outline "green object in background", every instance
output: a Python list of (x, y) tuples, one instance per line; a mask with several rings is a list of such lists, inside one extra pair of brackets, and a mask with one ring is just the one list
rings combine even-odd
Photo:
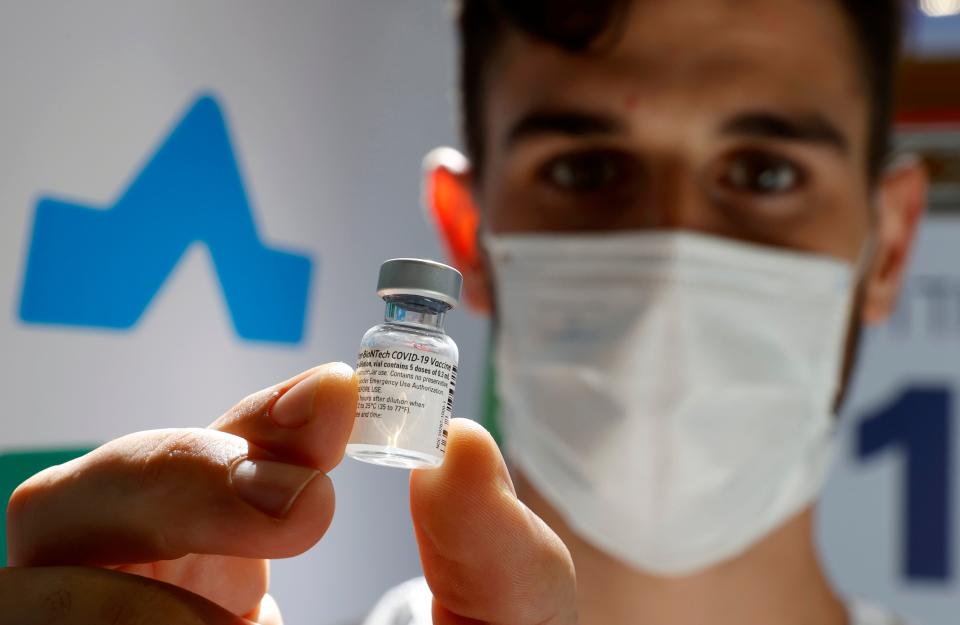
[(498, 445), (502, 446), (502, 435), (499, 425), (499, 401), (496, 391), (496, 373), (493, 355), (493, 341), (491, 340), (488, 345), (482, 391), (481, 403), (480, 422), (491, 434)]
[(90, 447), (73, 449), (30, 451), (0, 451), (0, 501), (3, 505), (0, 511), (0, 566), (6, 566), (7, 551), (6, 546), (6, 505), (11, 495), (18, 485), (31, 476), (48, 467), (63, 463), (83, 455), (90, 451)]

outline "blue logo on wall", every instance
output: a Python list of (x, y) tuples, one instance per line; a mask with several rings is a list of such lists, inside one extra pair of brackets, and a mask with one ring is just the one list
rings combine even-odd
[(192, 106), (111, 207), (106, 210), (46, 197), (38, 201), (24, 278), (19, 314), (24, 322), (116, 329), (131, 328), (136, 324), (189, 245), (202, 241), (209, 249), (237, 334), (244, 339), (297, 344), (303, 335), (311, 271), (311, 258), (266, 246), (258, 236), (221, 109), (214, 97), (202, 96)]

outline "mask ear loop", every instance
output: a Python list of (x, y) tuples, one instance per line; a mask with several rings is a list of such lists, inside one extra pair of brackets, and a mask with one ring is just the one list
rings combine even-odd
[(839, 408), (843, 402), (844, 390), (849, 383), (849, 375), (847, 357), (847, 350), (851, 340), (851, 333), (858, 333), (858, 321), (854, 319), (857, 302), (862, 296), (861, 290), (863, 282), (868, 275), (877, 247), (877, 239), (872, 227), (864, 239), (855, 261), (850, 266), (850, 273), (840, 282), (844, 294), (843, 315), (847, 320), (846, 329), (841, 340), (835, 345), (837, 367), (832, 376), (832, 382), (835, 386), (825, 414), (832, 415), (830, 419), (831, 441), (831, 458), (836, 456), (836, 432), (839, 426), (839, 421), (836, 417)]
[(859, 252), (857, 258), (852, 267), (852, 281), (854, 285), (859, 285), (862, 280), (868, 275), (871, 265), (874, 260), (877, 247), (877, 237), (875, 232), (872, 228), (866, 236)]
[[(838, 362), (842, 363), (836, 377), (838, 393), (833, 402), (833, 406), (830, 411), (834, 415), (842, 402), (842, 389), (845, 384), (849, 384), (847, 366), (844, 355), (846, 351), (850, 332), (857, 332), (856, 326), (858, 322), (852, 318), (858, 301), (863, 295), (861, 291), (864, 281), (868, 276), (878, 248), (878, 240), (876, 228), (877, 221), (874, 209), (878, 200), (876, 194), (871, 209), (871, 220), (870, 227), (862, 243), (856, 259), (851, 266), (850, 280), (844, 284), (847, 290), (845, 310), (845, 314), (850, 320), (847, 330), (847, 336), (838, 346), (841, 356)], [(888, 170), (906, 165), (908, 161), (902, 157), (890, 161), (884, 170)], [(833, 429), (837, 430), (837, 420), (834, 418)]]

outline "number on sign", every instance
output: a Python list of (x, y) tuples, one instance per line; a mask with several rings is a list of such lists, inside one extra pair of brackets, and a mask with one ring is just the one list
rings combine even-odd
[(901, 482), (905, 489), (902, 549), (904, 574), (912, 580), (946, 581), (951, 576), (952, 444), (952, 397), (949, 387), (915, 387), (908, 389), (891, 404), (864, 418), (859, 427), (856, 452), (861, 459), (866, 459), (888, 448), (901, 449), (905, 463), (906, 479)]

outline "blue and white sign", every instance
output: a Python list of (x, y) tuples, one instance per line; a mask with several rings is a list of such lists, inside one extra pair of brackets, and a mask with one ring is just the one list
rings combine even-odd
[(841, 419), (839, 461), (820, 510), (822, 551), (838, 585), (847, 593), (868, 597), (899, 609), (920, 625), (953, 625), (960, 615), (960, 390), (960, 216), (931, 216), (923, 227), (897, 313), (888, 324), (866, 331), (850, 401)]
[(238, 336), (248, 339), (297, 344), (302, 339), (312, 263), (308, 256), (272, 249), (261, 243), (221, 109), (215, 98), (208, 95), (198, 98), (113, 204), (105, 209), (47, 197), (38, 201), (23, 283), (19, 317), (25, 322), (122, 329), (133, 327), (191, 244), (203, 242), (209, 251)]

